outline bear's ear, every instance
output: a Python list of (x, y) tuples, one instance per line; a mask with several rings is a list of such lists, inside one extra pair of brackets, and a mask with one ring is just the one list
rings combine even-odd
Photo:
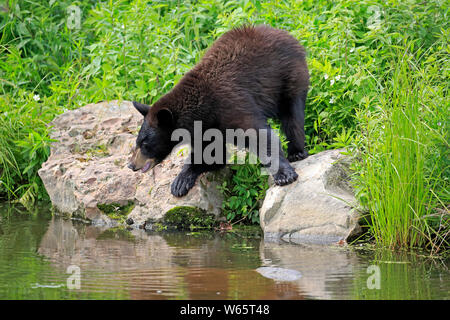
[(150, 109), (150, 106), (136, 102), (133, 101), (133, 104), (136, 109), (145, 117)]
[(171, 111), (169, 109), (165, 108), (162, 109), (157, 112), (157, 114), (158, 126), (163, 127), (172, 127), (174, 123), (173, 119), (173, 115)]

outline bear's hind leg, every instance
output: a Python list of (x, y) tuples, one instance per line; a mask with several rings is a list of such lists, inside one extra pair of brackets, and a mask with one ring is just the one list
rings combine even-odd
[[(258, 157), (261, 163), (269, 172), (273, 176), (275, 184), (280, 185), (280, 186), (289, 184), (298, 179), (298, 175), (285, 157), (278, 137), (269, 126), (263, 126), (259, 128), (257, 152)], [(260, 139), (265, 136), (264, 141)]]
[(289, 101), (287, 106), (285, 105), (280, 115), (281, 125), (288, 141), (288, 160), (291, 162), (302, 160), (308, 157), (308, 153), (305, 149), (304, 115), (306, 94), (302, 94), (297, 97)]

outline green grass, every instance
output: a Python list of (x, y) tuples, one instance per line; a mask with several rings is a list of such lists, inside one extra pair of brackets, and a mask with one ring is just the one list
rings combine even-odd
[[(446, 102), (441, 98), (448, 94), (449, 84), (439, 81), (440, 74), (430, 72), (434, 68), (441, 68), (445, 63), (444, 51), (431, 49), (433, 53), (428, 56), (424, 66), (423, 55), (411, 51), (412, 46), (405, 51), (396, 50), (398, 59), (393, 61), (389, 79), (379, 84), (382, 88), (373, 100), (367, 102), (367, 107), (360, 111), (361, 131), (360, 141), (356, 144), (358, 172), (356, 178), (360, 199), (369, 211), (369, 228), (377, 244), (392, 248), (428, 247), (434, 252), (438, 252), (449, 245), (448, 240), (450, 225), (448, 206), (449, 200), (448, 125), (448, 112), (441, 104)], [(370, 111), (372, 105), (376, 110)]]
[[(311, 154), (338, 147), (355, 146), (360, 157), (355, 159), (357, 196), (371, 213), (374, 238), (392, 247), (404, 241), (408, 247), (423, 244), (423, 238), (439, 238), (434, 230), (446, 230), (442, 213), (448, 213), (448, 157), (447, 151), (448, 101), (449, 6), (446, 1), (400, 1), (396, 0), (332, 1), (323, 0), (283, 1), (234, 0), (225, 2), (213, 0), (185, 1), (145, 1), (141, 0), (95, 1), (0, 0), (0, 199), (19, 199), (26, 205), (48, 197), (36, 172), (48, 156), (50, 144), (48, 122), (61, 113), (90, 103), (114, 99), (135, 100), (150, 104), (169, 91), (199, 60), (207, 48), (224, 32), (244, 24), (265, 24), (287, 30), (307, 48), (307, 60), (311, 75), (311, 88), (308, 96), (305, 126), (307, 147)], [(256, 192), (244, 193), (237, 180), (227, 186), (227, 215), (238, 220), (247, 215), (250, 220), (257, 221), (258, 200), (263, 196), (266, 187), (260, 178), (254, 176), (255, 168), (242, 166), (236, 169), (236, 176), (251, 179), (248, 189)], [(393, 223), (382, 220), (388, 215), (401, 219), (401, 236), (376, 235), (376, 229), (383, 230)], [(81, 15), (80, 28), (70, 28), (68, 10), (69, 5), (79, 6)], [(369, 153), (368, 146), (378, 145), (380, 137), (389, 141), (392, 149), (373, 147)], [(416, 227), (420, 230), (414, 239), (404, 235)], [(404, 160), (398, 153), (416, 155)], [(412, 125), (419, 129), (419, 137), (414, 135)], [(377, 162), (387, 164), (373, 171)], [(387, 180), (392, 186), (378, 185)], [(394, 183), (401, 185), (403, 189), (394, 188)], [(402, 69), (394, 68), (397, 64), (404, 65)], [(408, 89), (416, 95), (407, 95)]]

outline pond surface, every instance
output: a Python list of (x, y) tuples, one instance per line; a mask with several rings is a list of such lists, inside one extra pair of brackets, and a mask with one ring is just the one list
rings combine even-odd
[(62, 218), (52, 217), (49, 209), (41, 208), (34, 215), (5, 205), (0, 207), (0, 299), (448, 299), (450, 295), (450, 260), (431, 259), (419, 254), (395, 253), (386, 250), (378, 251), (359, 248), (281, 243), (265, 243), (260, 239), (249, 239), (235, 233), (148, 233), (142, 230), (105, 230)]

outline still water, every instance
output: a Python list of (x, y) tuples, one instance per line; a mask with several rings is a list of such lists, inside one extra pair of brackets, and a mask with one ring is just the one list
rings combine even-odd
[(230, 233), (148, 233), (142, 230), (107, 230), (52, 216), (49, 209), (42, 208), (32, 215), (17, 208), (3, 205), (0, 209), (0, 299), (448, 299), (450, 295), (450, 260), (432, 259), (418, 253), (413, 254), (334, 246), (304, 245), (284, 243), (265, 243), (260, 239), (249, 239), (241, 235)]

